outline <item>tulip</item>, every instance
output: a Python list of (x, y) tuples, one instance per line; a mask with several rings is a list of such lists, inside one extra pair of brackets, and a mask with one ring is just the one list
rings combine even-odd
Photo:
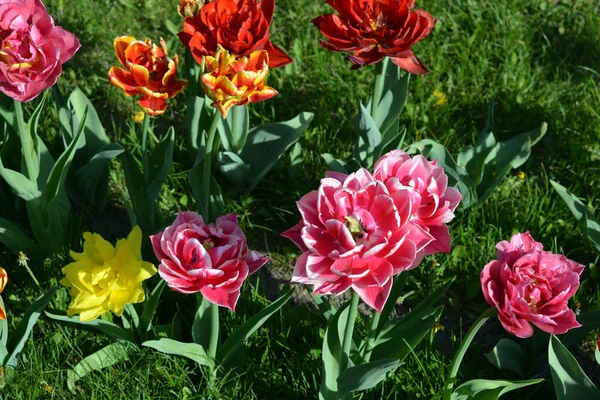
[(159, 274), (167, 283), (171, 289), (185, 294), (200, 293), (211, 303), (234, 310), (240, 294), (240, 288), (247, 277), (268, 262), (268, 258), (259, 253), (248, 249), (246, 238), (238, 224), (236, 214), (230, 214), (217, 218), (215, 224), (206, 224), (201, 216), (193, 212), (180, 212), (173, 224), (160, 233), (151, 237), (152, 244), (156, 257), (160, 261)]
[(215, 0), (202, 6), (197, 15), (184, 20), (183, 32), (179, 33), (180, 40), (191, 52), (196, 61), (201, 65), (204, 56), (214, 56), (219, 45), (237, 56), (249, 56), (254, 52), (260, 50), (266, 50), (269, 56), (268, 60), (270, 69), (283, 66), (292, 62), (291, 58), (282, 50), (270, 41), (270, 28), (275, 6), (274, 0)]
[(176, 75), (179, 60), (176, 54), (172, 60), (168, 55), (166, 43), (161, 38), (161, 47), (156, 46), (148, 39), (140, 41), (131, 36), (123, 36), (114, 39), (114, 46), (117, 57), (124, 68), (112, 67), (109, 72), (109, 79), (112, 84), (122, 90), (127, 96), (142, 95), (138, 103), (148, 115), (155, 116), (164, 113), (167, 107), (167, 100), (176, 96), (186, 87), (188, 81), (177, 79)]
[(211, 100), (213, 100), (212, 106), (218, 109), (225, 119), (231, 106), (241, 106), (266, 100), (276, 95), (277, 91), (265, 83), (269, 70), (269, 55), (265, 50), (255, 51), (248, 57), (237, 57), (220, 47), (215, 56), (206, 56), (205, 61), (208, 72), (202, 76), (203, 89)]
[(579, 278), (584, 266), (563, 256), (543, 250), (542, 244), (534, 240), (529, 233), (515, 234), (509, 242), (503, 241), (497, 244), (497, 259), (487, 264), (481, 272), (481, 286), (486, 301), (498, 310), (498, 317), (503, 327), (512, 334), (521, 338), (531, 337), (534, 332), (531, 324), (551, 334), (562, 334), (581, 325), (576, 320), (575, 314), (568, 306), (568, 302), (578, 289), (580, 282)]
[(55, 25), (52, 17), (48, 14), (44, 5), (40, 0), (12, 0), (0, 2), (0, 36), (2, 40), (0, 52), (0, 91), (19, 102), (28, 102), (37, 96), (45, 89), (54, 85), (62, 72), (62, 65), (72, 58), (80, 47), (78, 39), (71, 33)]
[(352, 53), (348, 59), (358, 67), (380, 62), (384, 57), (389, 57), (394, 64), (411, 73), (418, 74), (425, 74), (429, 72), (420, 60), (413, 53), (412, 46), (428, 35), (435, 25), (436, 21), (428, 12), (421, 10), (411, 10), (414, 6), (414, 0), (326, 0), (340, 14), (331, 14), (319, 16), (313, 21), (327, 40), (321, 40), (321, 45), (331, 51)]

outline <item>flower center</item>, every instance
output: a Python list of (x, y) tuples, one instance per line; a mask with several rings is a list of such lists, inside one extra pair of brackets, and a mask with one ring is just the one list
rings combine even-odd
[(361, 220), (356, 218), (352, 216), (345, 216), (345, 225), (350, 232), (354, 239), (363, 239), (366, 232), (368, 234), (367, 229)]
[(381, 30), (386, 26), (387, 22), (387, 18), (384, 14), (383, 12), (379, 11), (375, 16), (373, 12), (372, 16), (369, 19), (369, 24), (373, 32), (377, 32)]
[(207, 250), (215, 247), (215, 241), (211, 238), (207, 238), (202, 244), (205, 249), (207, 249)]

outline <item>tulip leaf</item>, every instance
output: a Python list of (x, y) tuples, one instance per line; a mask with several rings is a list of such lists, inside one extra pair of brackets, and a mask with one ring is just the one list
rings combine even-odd
[[(152, 151), (149, 160), (149, 171), (146, 171), (149, 175), (151, 179), (145, 194), (145, 197), (148, 202), (154, 203), (157, 198), (160, 191), (171, 170), (175, 136), (174, 129), (172, 126)], [(149, 210), (151, 213), (153, 210)]]
[(338, 388), (338, 393), (344, 393), (355, 392), (370, 389), (374, 387), (385, 379), (387, 374), (393, 371), (403, 364), (400, 360), (393, 358), (387, 358), (360, 365), (349, 368), (341, 373), (337, 380)]
[(26, 254), (32, 254), (36, 248), (36, 245), (29, 235), (22, 231), (21, 228), (7, 220), (0, 218), (0, 242), (9, 249), (16, 253), (17, 252), (22, 251)]
[(329, 171), (342, 173), (347, 174), (349, 173), (348, 166), (345, 162), (335, 158), (331, 155), (331, 154), (325, 153), (321, 155), (325, 161), (327, 165), (327, 170)]
[(241, 190), (246, 194), (252, 191), (255, 187), (276, 163), (282, 154), (301, 137), (308, 127), (313, 117), (313, 113), (303, 112), (291, 120), (285, 122), (271, 123), (256, 127), (249, 131), (247, 140), (243, 148), (239, 154), (240, 157), (250, 168), (246, 176), (246, 185)]
[(250, 166), (245, 163), (238, 155), (232, 152), (227, 151), (225, 152), (220, 152), (217, 157), (220, 172), (233, 184), (238, 187), (242, 187), (246, 180), (247, 175), (250, 170)]
[(455, 400), (496, 400), (503, 395), (514, 390), (537, 384), (543, 381), (543, 379), (539, 379), (519, 381), (486, 380), (484, 379), (476, 379), (466, 382), (458, 387), (453, 394), (452, 398)]
[(359, 109), (359, 114), (351, 121), (357, 131), (369, 148), (373, 149), (377, 147), (382, 141), (382, 137), (379, 129), (376, 123), (371, 116), (368, 110), (360, 102)]
[(580, 228), (587, 236), (588, 239), (595, 249), (600, 252), (600, 225), (596, 219), (592, 211), (584, 205), (582, 201), (576, 196), (565, 188), (565, 187), (554, 181), (550, 181), (553, 187), (565, 203), (577, 221)]
[(235, 352), (236, 349), (240, 346), (251, 336), (275, 313), (288, 302), (293, 293), (292, 289), (248, 320), (243, 325), (230, 335), (227, 339), (219, 348), (217, 352), (217, 358), (221, 364), (225, 363)]
[(145, 201), (144, 184), (144, 178), (141, 170), (137, 162), (131, 153), (131, 152), (126, 149), (121, 158), (127, 185), (131, 205), (137, 216), (146, 215), (147, 206)]
[(486, 354), (486, 358), (497, 368), (511, 371), (515, 373), (519, 376), (525, 376), (525, 368), (528, 356), (522, 346), (510, 339), (501, 339), (497, 344), (492, 351)]
[(210, 340), (212, 319), (211, 318), (211, 309), (212, 303), (205, 298), (199, 293), (197, 295), (197, 301), (198, 305), (192, 327), (192, 337), (195, 343), (201, 345), (205, 348), (208, 348)]
[(109, 139), (101, 122), (96, 110), (91, 102), (77, 86), (69, 96), (68, 104), (74, 112), (72, 126), (78, 126), (79, 122), (85, 120), (84, 129), (85, 159), (89, 160), (103, 148), (109, 144)]
[(120, 340), (124, 340), (132, 343), (136, 343), (135, 339), (132, 332), (122, 328), (113, 323), (101, 319), (97, 319), (85, 322), (79, 320), (79, 316), (70, 317), (65, 315), (57, 315), (46, 311), (44, 315), (53, 320), (63, 322), (69, 325), (74, 325), (86, 329), (95, 329), (107, 335)]
[(31, 116), (29, 121), (25, 124), (22, 107), (21, 103), (15, 102), (15, 115), (18, 126), (17, 132), (21, 142), (21, 151), (24, 163), (24, 173), (27, 178), (32, 181), (36, 181), (39, 174), (40, 163), (39, 156), (39, 137), (37, 134), (40, 116), (46, 102), (48, 92), (44, 91), (41, 99)]
[(398, 124), (398, 120), (406, 104), (408, 96), (408, 90), (410, 77), (410, 73), (406, 73), (386, 92), (384, 92), (378, 107), (377, 118), (375, 122), (381, 133), (387, 132), (394, 124)]
[(152, 330), (153, 322), (154, 317), (158, 306), (161, 295), (166, 285), (166, 280), (161, 279), (157, 284), (152, 291), (149, 296), (146, 296), (144, 303), (142, 314), (140, 320), (140, 330), (142, 333), (143, 337), (146, 337), (148, 333)]
[(213, 363), (212, 362), (206, 353), (203, 346), (195, 343), (186, 343), (166, 338), (160, 338), (162, 339), (146, 341), (142, 343), (143, 346), (152, 348), (160, 352), (173, 355), (182, 356), (192, 360), (200, 365), (209, 366)]
[(302, 146), (301, 146), (300, 142), (296, 142), (292, 148), (290, 155), (290, 163), (288, 169), (288, 174), (290, 179), (294, 179), (297, 178), (301, 171), (301, 166), (304, 161), (303, 152)]
[(314, 300), (318, 307), (323, 317), (328, 321), (336, 314), (337, 310), (326, 298), (320, 295), (311, 294), (312, 299)]
[(23, 316), (16, 329), (12, 332), (11, 337), (6, 346), (9, 354), (8, 358), (4, 359), (2, 365), (9, 367), (16, 367), (17, 363), (17, 358), (25, 345), (39, 317), (54, 295), (58, 287), (54, 287), (45, 294), (39, 297), (32, 303)]
[(220, 136), (221, 136), (223, 147), (227, 152), (238, 153), (243, 149), (248, 137), (249, 125), (249, 112), (247, 106), (238, 106), (232, 108), (229, 112), (226, 119), (218, 126)]
[[(201, 215), (206, 216), (205, 210), (203, 210), (202, 201), (202, 193), (204, 189), (203, 180), (203, 173), (204, 163), (198, 163), (188, 172), (188, 181), (192, 189), (196, 201), (196, 205), (199, 210)], [(223, 214), (224, 210), (224, 202), (220, 188), (215, 178), (211, 176), (210, 185), (209, 184), (210, 193), (209, 216), (218, 216)]]
[(115, 342), (106, 346), (94, 353), (86, 357), (82, 360), (72, 369), (67, 371), (67, 386), (72, 393), (76, 393), (75, 386), (76, 382), (91, 372), (98, 371), (124, 361), (128, 359), (130, 347), (123, 343), (119, 342)]
[(578, 364), (576, 360), (556, 336), (552, 335), (549, 342), (548, 353), (548, 358), (556, 395), (558, 400), (581, 399), (596, 399), (600, 398), (600, 391), (587, 376)]
[(319, 400), (338, 400), (338, 378), (340, 374), (340, 361), (343, 354), (342, 344), (344, 332), (348, 320), (350, 300), (338, 309), (336, 314), (329, 320), (322, 346), (322, 358), (323, 364), (322, 381), (319, 393)]
[(595, 358), (598, 364), (600, 364), (600, 349), (597, 344), (595, 350)]
[[(190, 96), (188, 100), (185, 116), (185, 124), (188, 130), (189, 140), (191, 150), (196, 154), (200, 149), (200, 141), (204, 130), (207, 130), (210, 125), (211, 117), (206, 108), (207, 99), (203, 96)], [(193, 71), (197, 67), (194, 61), (191, 66)], [(194, 86), (192, 81), (190, 81), (190, 88)]]
[(389, 316), (393, 310), (396, 305), (396, 303), (402, 292), (405, 286), (407, 279), (408, 275), (408, 271), (401, 273), (394, 278), (392, 288), (382, 311), (377, 330), (378, 334), (379, 333), (387, 321)]
[(42, 194), (35, 183), (31, 182), (27, 177), (20, 173), (4, 167), (0, 159), (0, 175), (12, 189), (16, 195), (26, 201), (30, 201), (40, 197)]

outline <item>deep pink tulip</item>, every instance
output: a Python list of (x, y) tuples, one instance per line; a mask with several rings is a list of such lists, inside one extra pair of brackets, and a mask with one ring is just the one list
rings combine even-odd
[(201, 292), (204, 297), (211, 302), (235, 311), (235, 307), (240, 294), (240, 288), (247, 276), (255, 272), (269, 260), (260, 253), (248, 250), (246, 238), (239, 226), (236, 214), (230, 214), (217, 218), (216, 223), (206, 224), (201, 216), (194, 212), (180, 212), (174, 223), (159, 234), (150, 237), (157, 258), (160, 262), (158, 273), (165, 280), (171, 289), (186, 294)]
[(448, 186), (448, 178), (443, 168), (437, 165), (437, 160), (429, 161), (420, 155), (412, 157), (402, 150), (393, 150), (382, 157), (375, 165), (374, 174), (375, 179), (383, 181), (391, 194), (399, 190), (405, 190), (406, 186), (415, 189), (411, 196), (413, 213), (411, 217), (412, 222), (421, 226), (435, 238), (425, 249), (425, 255), (440, 252), (450, 252), (450, 237), (448, 228), (446, 224), (454, 218), (454, 211), (463, 198), (457, 189)]
[(503, 241), (496, 245), (498, 260), (493, 260), (484, 267), (480, 275), (483, 294), (487, 302), (498, 309), (498, 318), (505, 329), (516, 336), (523, 338), (530, 337), (534, 332), (531, 322), (542, 330), (552, 334), (562, 334), (571, 329), (581, 326), (576, 320), (575, 314), (568, 306), (568, 302), (579, 287), (579, 277), (585, 266), (564, 257), (544, 250), (541, 243), (537, 242), (527, 233), (513, 235), (510, 242)]
[(308, 193), (297, 203), (302, 219), (296, 226), (283, 234), (297, 244), (303, 252), (297, 261), (291, 281), (314, 285), (314, 293), (339, 295), (350, 288), (354, 289), (366, 304), (381, 312), (390, 292), (393, 275), (416, 267), (420, 261), (418, 255), (433, 238), (419, 226), (410, 222), (412, 213), (411, 188), (402, 188), (391, 194), (383, 183), (374, 179), (367, 170), (363, 169), (349, 175), (330, 173), (322, 181), (318, 190)]
[(0, 53), (0, 91), (17, 101), (24, 102), (30, 101), (38, 95), (45, 89), (55, 84), (62, 71), (62, 64), (70, 60), (80, 47), (80, 43), (76, 37), (62, 28), (55, 26), (52, 17), (48, 14), (44, 5), (40, 0), (0, 0), (0, 37), (2, 41)]

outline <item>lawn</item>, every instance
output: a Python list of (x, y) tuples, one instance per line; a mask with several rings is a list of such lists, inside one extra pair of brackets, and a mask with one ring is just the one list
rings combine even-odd
[[(597, 255), (548, 181), (556, 180), (578, 195), (593, 209), (600, 207), (600, 2), (596, 0), (506, 0), (498, 2), (467, 0), (420, 0), (416, 6), (426, 9), (439, 20), (432, 34), (413, 48), (432, 73), (411, 78), (408, 103), (400, 121), (407, 129), (406, 145), (428, 137), (442, 143), (454, 154), (474, 143), (485, 125), (490, 103), (495, 102), (495, 136), (503, 140), (548, 123), (548, 132), (521, 171), (512, 171), (491, 198), (464, 211), (459, 209), (451, 225), (452, 253), (427, 257), (420, 267), (410, 273), (406, 290), (411, 293), (397, 309), (403, 313), (452, 276), (457, 279), (444, 299), (443, 328), (425, 339), (386, 383), (357, 397), (363, 399), (439, 399), (451, 357), (469, 326), (486, 307), (480, 288), (479, 272), (495, 254), (495, 244), (517, 232), (528, 231), (548, 248), (586, 265), (597, 262)], [(294, 202), (317, 185), (327, 168), (321, 153), (330, 153), (343, 160), (351, 157), (355, 133), (351, 122), (359, 102), (368, 99), (375, 67), (352, 70), (344, 54), (328, 52), (319, 46), (320, 34), (310, 20), (331, 10), (324, 0), (277, 0), (271, 39), (289, 52), (296, 63), (271, 72), (268, 83), (280, 92), (276, 98), (250, 107), (251, 124), (288, 120), (303, 110), (316, 114), (311, 125), (300, 141), (304, 162), (292, 170), (287, 154), (248, 197), (239, 198), (225, 188), (226, 211), (238, 213), (251, 248), (267, 253), (272, 261), (245, 284), (236, 313), (224, 312), (223, 332), (229, 332), (271, 301), (288, 285), (299, 250), (280, 235), (300, 219)], [(113, 340), (92, 332), (75, 329), (42, 318), (22, 354), (17, 373), (0, 390), (5, 399), (97, 399), (284, 399), (316, 398), (321, 378), (321, 346), (325, 323), (313, 304), (305, 287), (298, 286), (293, 300), (247, 343), (245, 363), (219, 383), (220, 393), (208, 392), (202, 370), (191, 362), (145, 349), (135, 350), (127, 361), (78, 380), (75, 398), (65, 385), (68, 368)], [(139, 138), (129, 129), (137, 105), (108, 83), (107, 72), (117, 61), (112, 48), (113, 38), (123, 35), (166, 40), (172, 53), (184, 54), (184, 48), (169, 28), (181, 26), (175, 0), (46, 0), (46, 5), (58, 24), (79, 36), (83, 47), (65, 69), (59, 84), (63, 91), (78, 85), (93, 102), (111, 139), (139, 150)], [(180, 209), (196, 209), (185, 173), (193, 161), (186, 144), (183, 119), (187, 96), (184, 91), (171, 105), (155, 130), (163, 132), (172, 124), (178, 133), (174, 159), (178, 161), (158, 199), (165, 215), (172, 215)], [(495, 319), (478, 335), (461, 369), (461, 380), (478, 378), (513, 379), (513, 374), (496, 370), (484, 356), (506, 332)], [(111, 238), (122, 237), (128, 230), (127, 214), (122, 205), (126, 190), (122, 168), (115, 162), (110, 184), (112, 205), (103, 217), (81, 222)], [(4, 297), (11, 314), (17, 316), (41, 291), (7, 250), (0, 257), (1, 265), (10, 272), (10, 289)], [(181, 332), (188, 332), (195, 303), (179, 293), (164, 291), (158, 319), (166, 324), (176, 315)], [(600, 283), (585, 272), (573, 306), (580, 312), (600, 309)], [(45, 290), (62, 277), (61, 268), (70, 261), (67, 249), (48, 261), (31, 265)], [(595, 332), (574, 353), (585, 371), (599, 386), (600, 372), (592, 351)], [(55, 110), (47, 106), (40, 131), (57, 149), (62, 146)], [(542, 384), (511, 393), (514, 399), (555, 398), (550, 378)], [(62, 311), (69, 305), (67, 291), (62, 288), (49, 308)], [(367, 333), (367, 323), (359, 318), (358, 333)]]

